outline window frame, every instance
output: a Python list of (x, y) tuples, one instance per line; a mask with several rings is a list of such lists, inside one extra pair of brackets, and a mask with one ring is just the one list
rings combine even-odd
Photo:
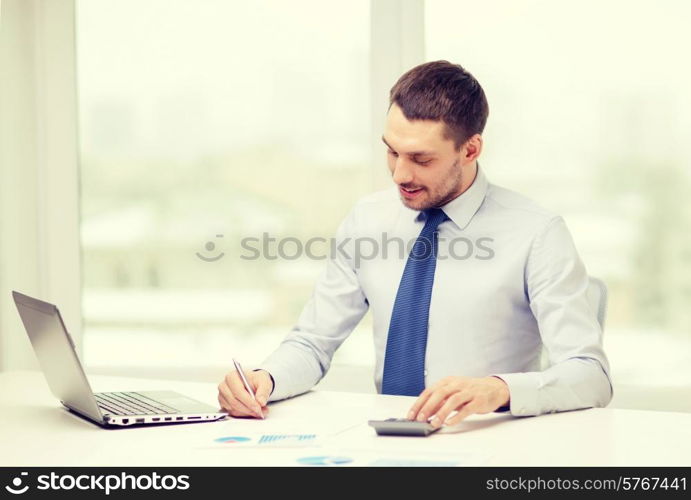
[(2, 179), (9, 179), (0, 195), (0, 224), (3, 236), (0, 240), (0, 283), (4, 291), (0, 303), (0, 370), (35, 368), (36, 363), (11, 297), (10, 290), (19, 290), (57, 304), (80, 353), (82, 344), (81, 293), (81, 253), (79, 223), (79, 173), (75, 25), (75, 0), (4, 0), (0, 6), (1, 40), (0, 69), (13, 77), (0, 84), (0, 101), (3, 111), (0, 117)]

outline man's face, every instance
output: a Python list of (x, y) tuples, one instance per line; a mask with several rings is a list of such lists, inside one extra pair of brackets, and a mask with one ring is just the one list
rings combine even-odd
[(422, 120), (409, 121), (398, 106), (394, 103), (388, 112), (383, 140), (387, 146), (388, 167), (392, 175), (393, 181), (398, 185), (401, 201), (408, 207), (415, 210), (422, 210), (443, 205), (458, 196), (462, 191), (463, 168), (468, 162), (467, 149), (465, 145), (458, 152), (455, 148), (453, 140), (444, 138), (444, 123), (440, 121)]

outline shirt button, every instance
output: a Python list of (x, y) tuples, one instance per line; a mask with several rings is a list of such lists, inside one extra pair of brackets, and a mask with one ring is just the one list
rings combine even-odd
[(428, 370), (424, 370), (423, 374), (425, 375), (423, 376), (427, 376), (428, 374)]

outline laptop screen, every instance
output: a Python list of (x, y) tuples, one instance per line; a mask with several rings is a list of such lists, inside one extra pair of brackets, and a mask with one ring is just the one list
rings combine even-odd
[(52, 393), (66, 405), (97, 421), (102, 421), (102, 416), (94, 398), (93, 394), (74, 347), (73, 342), (65, 327), (59, 311), (55, 305), (13, 291), (13, 297), (20, 316)]

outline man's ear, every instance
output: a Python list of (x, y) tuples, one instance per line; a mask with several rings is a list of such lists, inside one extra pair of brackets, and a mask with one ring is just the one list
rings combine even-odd
[(466, 164), (474, 162), (480, 155), (482, 151), (483, 144), (483, 140), (481, 134), (475, 134), (470, 137), (462, 147), (461, 151), (462, 163)]

